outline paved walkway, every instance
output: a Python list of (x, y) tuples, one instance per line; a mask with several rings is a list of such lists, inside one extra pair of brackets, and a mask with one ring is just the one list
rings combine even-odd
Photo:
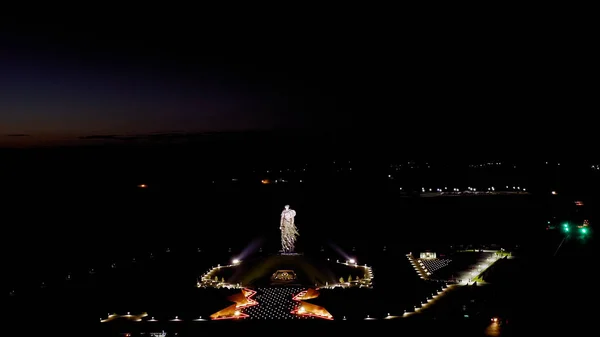
[(269, 288), (257, 288), (257, 294), (253, 297), (258, 303), (258, 305), (246, 308), (244, 312), (249, 315), (251, 319), (306, 319), (305, 317), (301, 317), (293, 314), (291, 312), (298, 304), (292, 297), (306, 289), (299, 287), (271, 287)]

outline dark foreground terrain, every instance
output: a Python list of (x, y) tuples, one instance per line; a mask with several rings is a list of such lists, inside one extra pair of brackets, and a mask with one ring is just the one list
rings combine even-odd
[[(394, 328), (400, 331), (417, 329), (423, 333), (449, 331), (464, 332), (469, 335), (486, 331), (493, 317), (502, 318), (504, 334), (534, 327), (540, 332), (554, 329), (577, 328), (589, 323), (590, 312), (585, 309), (593, 289), (583, 278), (574, 277), (594, 264), (594, 259), (566, 257), (562, 258), (522, 257), (501, 262), (489, 277), (489, 285), (462, 287), (450, 302), (442, 303), (421, 315), (413, 315), (407, 318), (386, 319), (387, 315), (398, 316), (418, 305), (430, 294), (440, 289), (441, 284), (426, 282), (419, 279), (405, 257), (403, 249), (362, 249), (357, 246), (352, 255), (374, 267), (374, 289), (322, 290), (322, 296), (313, 302), (324, 307), (337, 319), (332, 322), (286, 322), (286, 327), (294, 327), (294, 333), (316, 329), (340, 329), (346, 331), (364, 325), (379, 328)], [(97, 332), (108, 336), (123, 332), (175, 331), (192, 334), (196, 333), (258, 329), (280, 325), (278, 321), (269, 322), (193, 321), (199, 317), (204, 318), (230, 304), (225, 297), (234, 291), (220, 290), (196, 289), (195, 277), (219, 262), (227, 263), (231, 255), (227, 250), (206, 248), (202, 252), (187, 250), (156, 251), (149, 255), (114, 262), (116, 266), (98, 266), (92, 274), (83, 272), (71, 274), (72, 280), (60, 279), (45, 283), (45, 288), (24, 290), (9, 297), (7, 303), (11, 310), (6, 316), (12, 327), (27, 333), (37, 330), (70, 332), (75, 331)], [(123, 322), (99, 323), (111, 313), (147, 313), (148, 317), (142, 322)], [(340, 257), (336, 250), (328, 249), (324, 252), (312, 252), (314, 256)], [(152, 316), (158, 322), (146, 322)], [(176, 316), (182, 321), (172, 322)]]
[[(282, 177), (267, 166), (245, 167), (245, 175), (233, 169), (236, 161), (227, 162), (231, 169), (210, 171), (211, 163), (188, 159), (185, 165), (168, 164), (164, 157), (141, 156), (136, 167), (125, 154), (122, 164), (128, 168), (120, 174), (118, 161), (106, 161), (91, 154), (80, 161), (69, 160), (66, 166), (56, 155), (32, 165), (2, 167), (3, 190), (9, 197), (4, 205), (3, 288), (7, 310), (3, 321), (24, 335), (38, 329), (50, 334), (75, 332), (82, 334), (125, 332), (148, 328), (147, 323), (122, 326), (99, 323), (108, 313), (147, 312), (160, 320), (155, 328), (196, 334), (272, 329), (275, 324), (261, 325), (254, 322), (193, 322), (189, 318), (209, 315), (228, 304), (223, 293), (196, 289), (196, 277), (217, 263), (226, 264), (233, 258), (276, 252), (279, 248), (279, 214), (286, 203), (299, 212), (296, 221), (300, 231), (298, 250), (320, 258), (345, 259), (351, 257), (374, 267), (374, 290), (333, 291), (323, 294), (319, 301), (336, 317), (347, 316), (347, 321), (301, 322), (288, 330), (299, 334), (330, 329), (356, 335), (358, 327), (399, 331), (479, 333), (489, 326), (491, 316), (507, 319), (502, 331), (519, 331), (531, 327), (541, 334), (556, 327), (573, 330), (586, 325), (594, 287), (593, 280), (595, 261), (589, 258), (594, 248), (593, 230), (589, 240), (567, 240), (555, 258), (551, 257), (563, 236), (559, 230), (546, 230), (566, 220), (575, 222), (589, 219), (594, 225), (595, 183), (576, 184), (587, 179), (570, 171), (539, 174), (532, 168), (513, 174), (479, 174), (455, 170), (451, 173), (415, 174), (403, 173), (390, 181), (387, 165), (358, 165), (362, 173), (353, 177), (348, 163), (320, 167), (319, 174), (285, 174), (283, 183), (273, 183)], [(493, 244), (515, 252), (515, 257), (488, 273), (490, 286), (473, 288), (437, 314), (390, 320), (382, 318), (407, 311), (440, 285), (425, 283), (418, 278), (403, 254), (425, 250), (448, 251), (450, 246), (476, 247)], [(510, 181), (531, 185), (531, 195), (442, 198), (422, 198), (400, 191), (400, 187), (442, 186), (450, 179), (461, 187), (506, 184)], [(289, 164), (288, 168), (302, 172), (303, 165)], [(584, 207), (574, 207), (574, 200), (583, 200)], [(178, 315), (183, 322), (167, 322)], [(558, 196), (548, 192), (562, 187)], [(466, 304), (469, 318), (463, 317)], [(277, 168), (286, 171), (284, 163)]]

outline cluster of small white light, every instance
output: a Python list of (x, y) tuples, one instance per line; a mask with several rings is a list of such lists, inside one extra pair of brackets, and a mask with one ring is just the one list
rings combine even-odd
[(327, 283), (326, 285), (321, 287), (327, 289), (342, 288), (346, 288), (350, 287), (357, 286), (361, 288), (365, 287), (368, 288), (372, 288), (372, 280), (374, 277), (372, 267), (366, 265), (358, 265), (355, 259), (350, 259), (344, 262), (340, 262), (338, 259), (336, 262), (344, 265), (363, 269), (364, 273), (364, 277), (362, 279), (349, 282), (338, 283), (330, 284)]
[(451, 261), (450, 259), (417, 259), (417, 261), (421, 267), (427, 275), (427, 276), (431, 276), (434, 272), (440, 269), (449, 265)]
[(291, 313), (300, 303), (292, 299), (297, 294), (307, 289), (296, 287), (272, 287), (270, 288), (257, 288), (257, 293), (253, 298), (260, 304), (243, 309), (245, 310), (243, 311), (250, 316), (249, 319), (261, 319), (265, 320), (274, 319), (305, 319), (306, 317), (297, 316)]
[[(494, 186), (486, 187), (478, 191), (478, 188), (469, 186), (464, 191), (459, 188), (451, 187), (452, 188), (447, 187), (441, 188), (430, 188), (422, 187), (421, 190), (422, 193), (432, 192), (433, 193), (452, 193), (456, 192), (460, 193), (479, 192), (496, 192), (496, 188)], [(518, 186), (513, 186), (511, 190), (511, 186), (506, 186), (506, 191), (526, 191), (526, 189)]]
[[(526, 191), (526, 189), (524, 188), (519, 187), (521, 186), (512, 186), (512, 190), (515, 191)], [(506, 186), (507, 191), (508, 190), (511, 190), (511, 187), (510, 186)]]
[[(469, 284), (471, 280), (479, 275), (503, 256), (499, 251), (488, 250), (484, 252), (489, 255), (483, 261), (479, 261), (470, 268), (461, 273), (458, 279), (461, 284)], [(441, 260), (435, 259), (427, 260), (415, 259), (411, 254), (407, 254), (407, 258), (421, 279), (428, 279), (432, 275), (434, 271), (449, 265), (450, 260)], [(436, 260), (441, 262), (431, 262)]]
[(304, 168), (295, 168), (289, 169), (291, 168), (281, 169), (275, 169), (257, 170), (253, 170), (253, 173), (267, 173), (267, 174), (271, 173), (275, 173), (279, 172), (280, 173), (291, 173), (304, 172), (306, 171), (306, 167), (308, 167), (308, 164), (304, 164)]
[(491, 167), (498, 166), (502, 165), (502, 162), (486, 162), (488, 163), (476, 164), (469, 165), (469, 168), (478, 168)]
[(421, 191), (424, 193), (427, 192), (460, 192), (460, 189), (458, 188), (450, 188), (446, 187), (442, 188), (428, 188), (422, 187)]
[(214, 279), (216, 273), (222, 269), (237, 266), (241, 261), (237, 259), (233, 259), (231, 264), (222, 266), (220, 264), (208, 270), (207, 272), (200, 276), (199, 280), (197, 282), (197, 288), (206, 287), (226, 288), (233, 289), (239, 289), (243, 287), (243, 285), (239, 283), (237, 284), (233, 284)]
[(352, 171), (351, 162), (352, 161), (348, 161), (343, 160), (339, 161), (333, 161), (333, 165), (334, 164), (336, 169), (336, 173), (338, 173), (348, 171)]
[[(420, 169), (418, 168), (422, 167), (415, 162), (413, 161), (409, 161), (405, 164), (390, 164), (390, 168), (394, 171), (399, 171), (403, 169)], [(423, 168), (431, 168), (430, 164), (428, 163), (424, 163)]]
[(599, 171), (600, 171), (600, 165), (593, 165), (591, 166), (592, 170)]
[(168, 334), (164, 331), (160, 331), (162, 332), (151, 332), (148, 334), (152, 337), (166, 337), (167, 335)]
[(164, 331), (160, 331), (162, 332), (150, 332), (150, 336), (153, 337), (166, 337), (167, 335), (168, 334)]

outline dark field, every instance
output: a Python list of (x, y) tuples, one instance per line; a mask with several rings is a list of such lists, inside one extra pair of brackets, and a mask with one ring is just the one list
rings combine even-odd
[[(159, 321), (157, 325), (166, 324), (176, 316), (185, 321), (190, 321), (201, 316), (205, 318), (230, 304), (225, 298), (236, 290), (196, 289), (195, 284), (196, 276), (220, 261), (227, 263), (229, 254), (208, 250), (201, 253), (174, 249), (169, 252), (155, 252), (152, 257), (138, 257), (135, 262), (119, 262), (116, 268), (107, 267), (95, 269), (95, 274), (74, 274), (72, 280), (56, 280), (46, 283), (46, 288), (29, 288), (10, 298), (10, 304), (16, 317), (29, 317), (33, 311), (46, 313), (45, 318), (39, 317), (40, 322), (62, 320), (99, 324), (100, 317), (106, 318), (109, 313), (138, 313), (145, 312)], [(346, 317), (350, 320), (362, 320), (368, 315), (373, 318), (384, 318), (388, 313), (399, 315), (420, 303), (424, 296), (440, 289), (442, 285), (426, 283), (419, 279), (401, 252), (388, 251), (372, 252), (355, 253), (362, 257), (361, 262), (374, 263), (375, 289), (322, 290), (322, 296), (310, 302), (326, 307), (337, 318)], [(59, 302), (64, 307), (78, 308), (77, 310), (55, 314), (56, 307)], [(333, 251), (313, 253), (316, 258), (328, 256), (336, 257)], [(211, 324), (211, 322), (195, 322), (199, 324)]]
[[(351, 257), (374, 267), (374, 289), (357, 289), (324, 292), (314, 303), (326, 307), (336, 318), (346, 316), (350, 320), (401, 314), (421, 302), (424, 296), (435, 291), (440, 285), (426, 283), (419, 279), (405, 257), (406, 253), (428, 249), (441, 252), (450, 251), (450, 247), (493, 244), (513, 250), (527, 263), (535, 265), (543, 261), (541, 270), (524, 272), (518, 268), (501, 273), (497, 293), (510, 292), (510, 302), (489, 302), (477, 317), (486, 322), (495, 309), (513, 313), (517, 322), (542, 312), (549, 317), (582, 296), (555, 298), (552, 311), (541, 300), (539, 296), (584, 280), (590, 276), (564, 278), (564, 271), (550, 258), (561, 238), (557, 233), (545, 230), (548, 220), (555, 221), (573, 214), (570, 197), (549, 198), (545, 195), (442, 198), (405, 198), (394, 189), (359, 182), (318, 184), (254, 185), (229, 183), (213, 184), (149, 184), (147, 189), (137, 188), (135, 183), (124, 186), (119, 182), (94, 184), (92, 177), (82, 185), (21, 190), (14, 193), (5, 214), (19, 220), (10, 224), (5, 235), (9, 240), (3, 247), (6, 272), (5, 294), (14, 291), (14, 296), (6, 296), (16, 322), (24, 322), (33, 316), (41, 323), (56, 324), (71, 322), (95, 325), (110, 312), (145, 312), (161, 321), (178, 316), (189, 324), (212, 324), (216, 322), (187, 322), (191, 318), (206, 317), (229, 304), (226, 292), (196, 289), (196, 277), (218, 263), (227, 264), (234, 257), (256, 255), (261, 247), (265, 255), (279, 250), (279, 215), (284, 204), (290, 204), (298, 213), (296, 220), (300, 233), (297, 250), (318, 258), (344, 259)], [(560, 254), (576, 256), (592, 250), (593, 242), (573, 241), (564, 245)], [(524, 304), (532, 302), (536, 309), (529, 312), (524, 309)], [(529, 301), (533, 287), (537, 290), (535, 300)], [(452, 316), (445, 311), (439, 319)]]
[[(48, 283), (45, 289), (30, 289), (10, 298), (7, 303), (11, 309), (12, 322), (24, 324), (35, 314), (36, 323), (50, 327), (73, 324), (101, 331), (133, 331), (139, 329), (169, 329), (199, 331), (212, 331), (227, 322), (198, 322), (193, 320), (201, 316), (205, 319), (211, 314), (231, 304), (225, 298), (235, 290), (196, 289), (195, 277), (219, 261), (227, 263), (230, 253), (208, 249), (202, 252), (171, 249), (169, 253), (156, 251), (153, 258), (139, 256), (135, 262), (120, 261), (117, 268), (104, 267), (96, 269), (93, 275), (83, 273), (74, 275), (72, 281), (58, 280)], [(589, 316), (583, 308), (590, 293), (585, 279), (574, 278), (578, 270), (589, 269), (594, 260), (587, 258), (573, 259), (524, 258), (505, 261), (498, 266), (500, 277), (490, 277), (493, 285), (462, 288), (448, 295), (450, 300), (442, 301), (422, 315), (401, 319), (404, 326), (427, 319), (435, 318), (441, 322), (433, 324), (428, 329), (444, 322), (450, 326), (460, 326), (460, 321), (469, 320), (471, 329), (479, 325), (482, 331), (489, 317), (502, 317), (510, 321), (511, 326), (528, 326), (541, 320), (544, 327), (564, 325), (565, 320), (582, 319)], [(374, 267), (374, 289), (323, 290), (320, 297), (310, 302), (323, 306), (337, 319), (345, 317), (350, 321), (363, 321), (367, 316), (381, 320), (389, 314), (396, 316), (420, 304), (426, 296), (440, 289), (440, 284), (425, 282), (419, 279), (401, 251), (367, 251), (357, 249), (354, 256)], [(145, 312), (159, 321), (152, 323), (100, 324), (99, 320), (114, 312), (122, 314)], [(312, 252), (313, 256), (335, 256), (335, 252), (329, 250), (325, 252)], [(177, 315), (183, 322), (170, 322)], [(463, 318), (466, 313), (470, 319)]]
[[(283, 205), (289, 203), (299, 213), (296, 219), (300, 232), (297, 251), (318, 251), (322, 247), (340, 254), (357, 255), (362, 264), (364, 251), (381, 251), (385, 246), (388, 251), (401, 254), (420, 249), (440, 250), (454, 244), (496, 244), (510, 246), (518, 245), (524, 251), (552, 250), (558, 242), (541, 240), (552, 205), (534, 196), (504, 197), (410, 199), (372, 189), (360, 190), (348, 187), (325, 188), (262, 186), (255, 188), (181, 188), (177, 194), (150, 187), (146, 189), (120, 189), (110, 198), (86, 195), (79, 198), (71, 196), (64, 200), (46, 190), (8, 209), (7, 213), (20, 220), (8, 226), (5, 236), (11, 240), (4, 246), (5, 268), (12, 271), (7, 278), (7, 293), (14, 287), (17, 291), (64, 279), (68, 273), (78, 274), (87, 273), (90, 268), (100, 269), (110, 266), (113, 262), (146, 257), (151, 252), (163, 251), (167, 248), (194, 251), (198, 249), (227, 253), (230, 247), (233, 253), (225, 257), (225, 263), (244, 250), (274, 252), (279, 249), (279, 215)], [(194, 269), (184, 263), (184, 270)]]

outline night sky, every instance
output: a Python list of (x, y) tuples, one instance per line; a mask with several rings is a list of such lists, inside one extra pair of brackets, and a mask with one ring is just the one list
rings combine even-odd
[(132, 135), (167, 132), (211, 132), (253, 130), (353, 128), (361, 132), (402, 132), (412, 137), (425, 134), (438, 140), (440, 133), (491, 132), (520, 133), (520, 139), (531, 140), (560, 132), (571, 137), (582, 133), (587, 123), (580, 123), (592, 112), (591, 67), (592, 51), (582, 35), (573, 36), (570, 30), (540, 26), (532, 23), (519, 26), (460, 22), (452, 25), (428, 25), (373, 18), (359, 20), (355, 18), (314, 20), (279, 18), (277, 22), (257, 20), (206, 21), (187, 17), (157, 20), (153, 17), (124, 15), (106, 20), (95, 18), (21, 21), (3, 26), (0, 36), (0, 142), (1, 146), (76, 143), (82, 142), (81, 137), (100, 135)]
[(311, 116), (318, 116), (320, 111), (334, 112), (334, 100), (326, 98), (316, 80), (302, 72), (305, 64), (294, 65), (299, 59), (283, 52), (290, 44), (271, 45), (273, 39), (263, 35), (264, 42), (241, 31), (233, 33), (208, 31), (194, 23), (169, 22), (168, 26), (149, 20), (133, 19), (127, 22), (111, 21), (111, 26), (97, 26), (98, 22), (75, 22), (20, 24), (9, 27), (3, 32), (0, 59), (0, 127), (1, 143), (30, 143), (55, 141), (76, 141), (78, 137), (94, 135), (133, 135), (160, 132), (207, 132), (301, 128), (311, 125)]

